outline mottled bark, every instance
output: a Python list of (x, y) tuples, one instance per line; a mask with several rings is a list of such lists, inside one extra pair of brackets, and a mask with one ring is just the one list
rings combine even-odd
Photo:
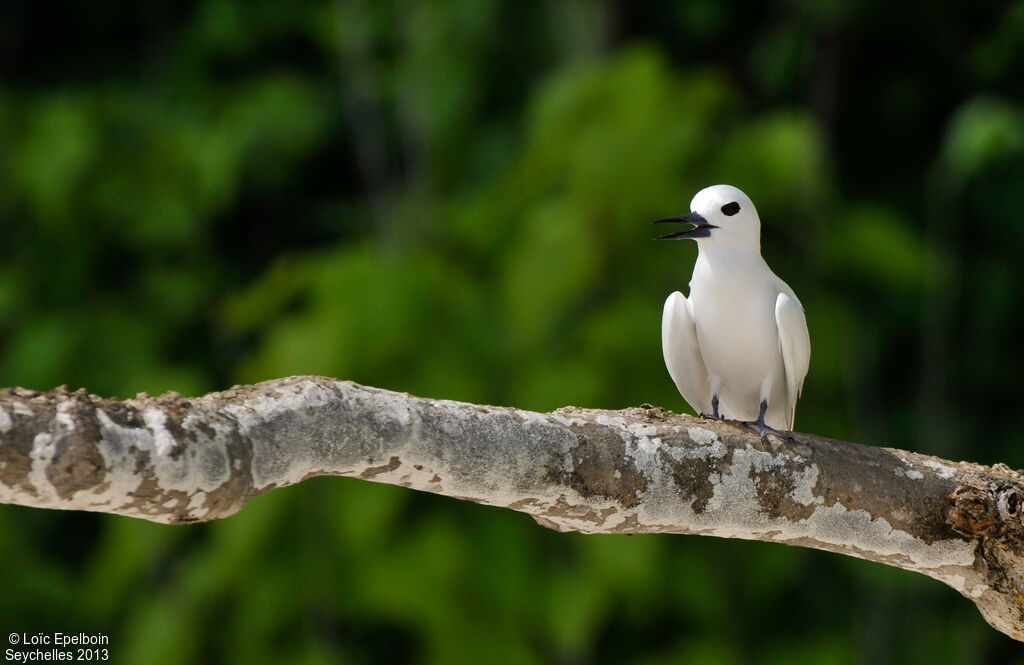
[(762, 439), (736, 423), (698, 419), (647, 406), (608, 412), (569, 407), (547, 414), (415, 397), (320, 377), (292, 377), (190, 399), (173, 394), (120, 401), (60, 389), (46, 393), (18, 389), (0, 390), (0, 502), (36, 507), (107, 512), (167, 523), (206, 521), (231, 515), (255, 495), (317, 475), (346, 475), (523, 511), (549, 527), (593, 533), (686, 533), (771, 541), (838, 552), (922, 573), (946, 583), (976, 603), (993, 627), (1024, 641), (1024, 482), (1019, 474), (1001, 465), (990, 467), (797, 434), (792, 441)]

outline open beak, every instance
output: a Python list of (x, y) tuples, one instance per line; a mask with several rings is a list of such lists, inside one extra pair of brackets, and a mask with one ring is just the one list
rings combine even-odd
[(657, 237), (656, 240), (669, 239), (692, 239), (705, 238), (710, 236), (710, 230), (718, 227), (709, 223), (699, 214), (695, 212), (691, 212), (686, 214), (674, 217), (657, 220), (652, 223), (682, 223), (691, 224), (693, 228), (687, 230), (674, 232)]

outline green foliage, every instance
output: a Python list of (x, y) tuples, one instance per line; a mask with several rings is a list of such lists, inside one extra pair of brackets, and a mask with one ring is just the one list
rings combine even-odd
[[(934, 7), (924, 18), (897, 5), (791, 2), (769, 9), (728, 2), (654, 4), (271, 2), (212, 0), (184, 9), (171, 4), (90, 6), (90, 14), (50, 16), (27, 5), (9, 10), (2, 29), (21, 69), (0, 85), (0, 372), (2, 384), (46, 389), (63, 383), (121, 397), (173, 389), (187, 395), (290, 374), (325, 374), (417, 394), (546, 410), (568, 404), (615, 409), (643, 402), (685, 408), (662, 365), (658, 324), (663, 297), (686, 286), (696, 249), (690, 244), (654, 242), (649, 220), (683, 212), (697, 189), (721, 181), (741, 186), (759, 206), (767, 261), (796, 289), (807, 311), (814, 352), (797, 426), (829, 436), (1019, 466), (1017, 340), (1024, 199), (1024, 129), (1019, 101), (1022, 8)], [(10, 629), (108, 632), (115, 662), (733, 663), (912, 662), (1020, 657), (963, 600), (931, 580), (832, 555), (765, 544), (670, 536), (596, 537), (554, 534), (517, 514), (348, 479), (317, 479), (258, 498), (235, 517), (214, 524), (171, 528), (119, 518), (7, 508), (0, 510), (0, 624)]]
[(1024, 120), (1018, 107), (987, 98), (979, 98), (968, 103), (952, 118), (945, 144), (945, 161), (954, 175), (960, 178), (968, 178), (977, 174), (993, 162), (1009, 154), (1019, 154), (1024, 148)]

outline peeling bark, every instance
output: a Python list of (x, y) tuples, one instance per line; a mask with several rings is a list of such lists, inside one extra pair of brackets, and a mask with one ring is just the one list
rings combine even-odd
[(793, 441), (760, 438), (736, 423), (698, 419), (647, 406), (612, 412), (568, 407), (547, 414), (416, 397), (320, 377), (291, 377), (189, 399), (173, 393), (120, 401), (59, 389), (44, 393), (15, 388), (0, 390), (0, 502), (45, 508), (107, 512), (167, 523), (186, 523), (228, 517), (256, 495), (318, 475), (345, 475), (523, 511), (551, 529), (592, 533), (681, 533), (763, 540), (832, 551), (919, 572), (942, 581), (976, 603), (989, 624), (1024, 642), (1024, 477), (1003, 465), (989, 467), (795, 433)]

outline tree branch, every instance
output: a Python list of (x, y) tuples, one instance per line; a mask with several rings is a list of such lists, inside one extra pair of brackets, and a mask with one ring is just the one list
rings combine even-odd
[(0, 389), (0, 502), (36, 507), (107, 512), (167, 523), (205, 521), (230, 516), (256, 495), (318, 475), (354, 476), (525, 512), (552, 529), (593, 533), (682, 533), (761, 540), (833, 551), (915, 571), (942, 581), (975, 602), (991, 626), (1024, 641), (1024, 478), (1003, 465), (989, 467), (796, 433), (793, 441), (764, 440), (735, 423), (698, 419), (647, 406), (614, 412), (567, 407), (548, 414), (415, 397), (321, 377), (291, 377), (189, 399), (173, 393), (120, 401), (59, 389), (46, 393), (17, 389)]

